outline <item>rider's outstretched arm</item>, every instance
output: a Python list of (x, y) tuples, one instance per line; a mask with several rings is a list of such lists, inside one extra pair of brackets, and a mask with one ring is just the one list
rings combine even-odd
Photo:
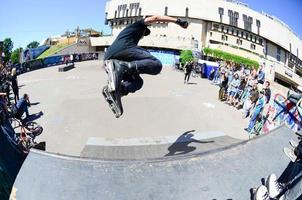
[(188, 22), (184, 20), (179, 19), (167, 16), (155, 16), (157, 15), (154, 16), (146, 17), (144, 21), (146, 25), (150, 25), (154, 23), (161, 22), (171, 22), (175, 23), (179, 25), (183, 28), (187, 28), (188, 26)]

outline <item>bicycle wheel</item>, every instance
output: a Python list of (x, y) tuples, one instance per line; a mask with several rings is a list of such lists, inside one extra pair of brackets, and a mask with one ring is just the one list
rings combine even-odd
[(39, 123), (33, 122), (28, 122), (25, 124), (25, 128), (31, 133), (27, 134), (33, 138), (33, 139), (38, 136), (43, 132), (43, 127), (38, 124)]

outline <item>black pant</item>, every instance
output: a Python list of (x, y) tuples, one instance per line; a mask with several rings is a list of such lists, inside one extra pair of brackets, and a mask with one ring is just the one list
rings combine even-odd
[(105, 55), (106, 60), (107, 59), (115, 59), (124, 61), (129, 62), (136, 68), (136, 73), (134, 74), (125, 76), (123, 79), (124, 82), (123, 85), (125, 87), (126, 93), (129, 92), (133, 93), (141, 88), (143, 84), (143, 80), (139, 75), (139, 74), (143, 74), (156, 75), (160, 73), (162, 68), (162, 65), (160, 61), (149, 53), (148, 51), (140, 47), (132, 47), (134, 48), (126, 49), (116, 54), (108, 56), (109, 55)]
[(190, 76), (191, 75), (191, 71), (189, 71), (185, 73), (184, 81), (185, 81), (189, 82)]

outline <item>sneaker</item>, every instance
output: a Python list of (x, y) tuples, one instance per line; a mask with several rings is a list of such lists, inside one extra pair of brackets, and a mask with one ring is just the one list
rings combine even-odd
[(125, 74), (129, 69), (130, 68), (126, 65), (129, 65), (129, 63), (117, 60), (106, 60), (105, 62), (105, 66), (106, 72), (108, 75), (108, 87), (110, 92), (117, 91), (121, 88), (120, 87), (122, 79)]
[(293, 148), (296, 148), (298, 146), (298, 142), (294, 141), (295, 140), (290, 140), (289, 143)]
[(110, 108), (114, 113), (117, 119), (118, 118), (123, 114), (123, 109), (121, 101), (121, 95), (117, 93), (117, 91), (110, 92), (108, 86), (105, 86), (102, 91), (103, 95), (106, 99), (110, 106)]
[(297, 157), (294, 152), (294, 150), (286, 147), (283, 149), (283, 152), (287, 155), (285, 156), (289, 157), (292, 162), (295, 162), (297, 158)]
[(261, 186), (257, 188), (255, 193), (254, 196), (254, 200), (270, 200), (270, 196), (269, 196), (267, 188), (265, 186), (261, 185)]
[(283, 190), (283, 186), (279, 183), (277, 182), (277, 178), (275, 174), (271, 174), (270, 176), (269, 174), (267, 181), (266, 186), (268, 190), (269, 196), (272, 198), (274, 198), (278, 196), (282, 191)]
[(245, 131), (249, 133), (252, 131), (248, 128), (244, 128)]

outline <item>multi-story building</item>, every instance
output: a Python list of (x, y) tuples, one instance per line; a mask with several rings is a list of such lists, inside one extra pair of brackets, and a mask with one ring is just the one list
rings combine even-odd
[(151, 26), (151, 35), (143, 39), (139, 44), (149, 49), (160, 50), (161, 55), (170, 57), (180, 50), (187, 49), (197, 50), (201, 51), (203, 47), (208, 47), (225, 51), (245, 57), (265, 64), (266, 71), (273, 72), (275, 78), (286, 82), (292, 85), (302, 85), (302, 40), (284, 23), (275, 17), (265, 13), (260, 13), (251, 9), (245, 4), (231, 0), (186, 0), (182, 1), (168, 0), (109, 0), (106, 5), (106, 14), (105, 24), (112, 26), (112, 35), (107, 37), (91, 38), (91, 45), (96, 47), (96, 51), (102, 51), (111, 44), (120, 31), (127, 25), (135, 22), (144, 16), (159, 15), (166, 15), (186, 19), (191, 23), (187, 29), (183, 29), (172, 23), (159, 23)]

